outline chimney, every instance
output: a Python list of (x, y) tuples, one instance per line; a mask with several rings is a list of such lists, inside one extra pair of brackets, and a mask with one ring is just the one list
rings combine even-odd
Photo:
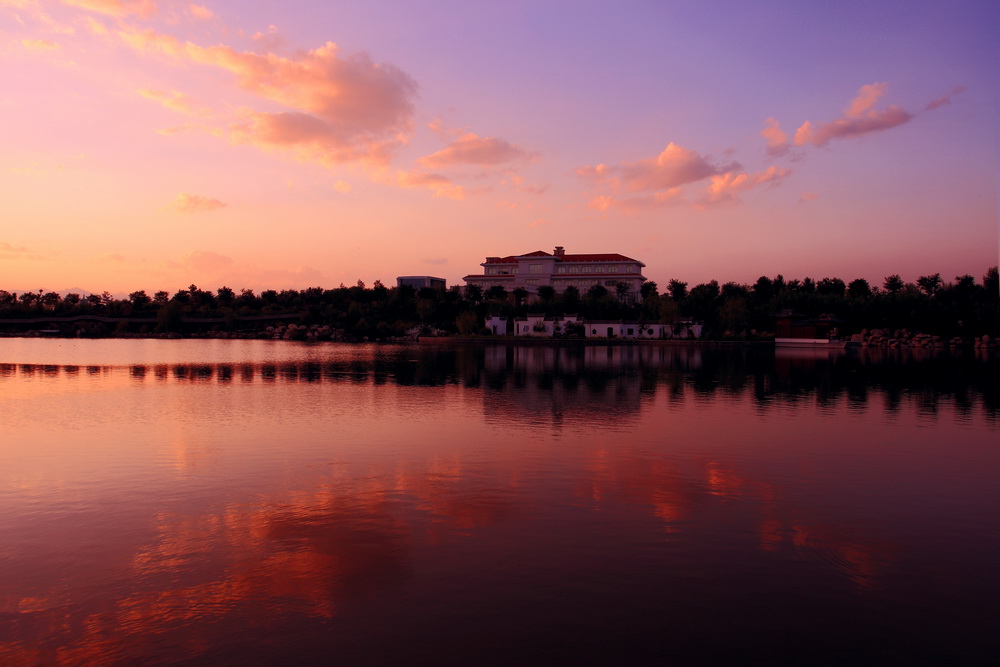
[(563, 246), (557, 246), (554, 248), (554, 252), (553, 254), (558, 257), (561, 257), (565, 255), (565, 251)]

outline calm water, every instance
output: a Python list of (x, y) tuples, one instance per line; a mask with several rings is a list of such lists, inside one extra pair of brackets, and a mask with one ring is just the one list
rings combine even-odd
[(270, 664), (296, 662), (361, 664), (997, 664), (1000, 651), (1000, 360), (967, 354), (909, 355), (656, 347), (489, 347), (304, 345), (267, 341), (78, 341), (0, 338), (0, 664)]

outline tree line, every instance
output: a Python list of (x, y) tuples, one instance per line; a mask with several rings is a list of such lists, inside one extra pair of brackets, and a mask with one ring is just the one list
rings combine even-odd
[(992, 267), (979, 280), (968, 274), (947, 282), (938, 274), (924, 275), (911, 284), (894, 274), (885, 277), (880, 286), (859, 278), (848, 282), (836, 277), (793, 279), (763, 276), (751, 284), (711, 281), (694, 285), (672, 278), (662, 290), (656, 282), (646, 281), (637, 296), (624, 284), (610, 290), (598, 284), (583, 292), (572, 286), (560, 293), (550, 286), (541, 286), (533, 298), (521, 287), (509, 292), (502, 287), (454, 286), (448, 289), (387, 287), (378, 280), (370, 287), (360, 280), (350, 287), (252, 291), (224, 286), (212, 291), (192, 285), (172, 293), (136, 291), (121, 299), (109, 294), (65, 294), (43, 290), (14, 293), (0, 289), (0, 327), (17, 330), (18, 320), (61, 320), (98, 315), (109, 322), (76, 322), (76, 335), (112, 335), (118, 333), (191, 333), (202, 331), (250, 332), (261, 329), (270, 318), (304, 324), (326, 325), (348, 339), (385, 339), (403, 336), (411, 330), (466, 335), (480, 334), (488, 316), (514, 317), (535, 314), (554, 316), (573, 314), (587, 320), (621, 320), (675, 324), (691, 321), (703, 323), (706, 337), (746, 339), (766, 336), (773, 331), (775, 315), (786, 311), (805, 317), (831, 315), (841, 320), (840, 332), (853, 333), (865, 328), (906, 329), (944, 336), (1000, 336), (1000, 290), (997, 267)]

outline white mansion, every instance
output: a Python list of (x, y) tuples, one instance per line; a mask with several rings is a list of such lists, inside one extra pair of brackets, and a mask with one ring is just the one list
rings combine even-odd
[(557, 246), (551, 254), (540, 250), (521, 255), (502, 257), (489, 257), (480, 265), (484, 267), (483, 275), (469, 275), (464, 277), (465, 283), (478, 285), (485, 291), (491, 287), (499, 285), (509, 292), (518, 287), (523, 288), (531, 294), (537, 294), (537, 289), (542, 286), (552, 286), (558, 293), (573, 285), (583, 294), (593, 285), (602, 285), (613, 294), (620, 283), (628, 284), (629, 292), (635, 299), (645, 279), (641, 273), (644, 263), (616, 253), (602, 254), (567, 254), (562, 246)]

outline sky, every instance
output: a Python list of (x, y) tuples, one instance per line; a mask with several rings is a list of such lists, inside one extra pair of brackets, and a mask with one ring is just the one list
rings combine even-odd
[(998, 261), (998, 50), (1000, 5), (993, 1), (801, 2), (478, 0), (202, 0), (0, 0), (0, 289), (128, 293), (135, 290), (306, 288), (381, 282), (391, 286), (399, 275), (434, 275), (454, 284), (480, 271), (484, 258), (565, 247), (567, 253), (620, 253), (644, 262), (649, 280), (752, 282), (759, 276), (864, 278), (879, 286), (886, 275), (980, 276)]

